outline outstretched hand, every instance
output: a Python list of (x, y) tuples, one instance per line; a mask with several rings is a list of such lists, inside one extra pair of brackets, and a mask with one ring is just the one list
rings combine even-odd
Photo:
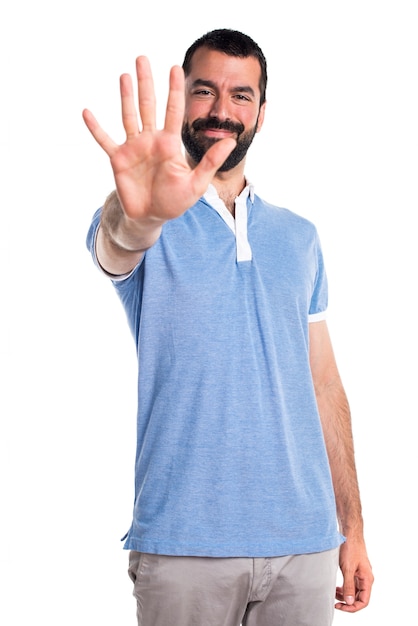
[(83, 110), (83, 118), (92, 135), (109, 157), (113, 171), (118, 195), (123, 210), (128, 218), (141, 221), (157, 220), (163, 222), (179, 216), (192, 206), (206, 190), (216, 172), (235, 146), (235, 140), (228, 138), (217, 142), (208, 150), (199, 164), (193, 170), (188, 164), (182, 151), (181, 136), (185, 105), (184, 76), (182, 68), (175, 66), (171, 69), (169, 90), (164, 127), (161, 131), (156, 129), (156, 105), (153, 80), (149, 60), (141, 55), (136, 60), (139, 114), (142, 124), (141, 130), (135, 105), (131, 78), (127, 73), (120, 77), (120, 86), (123, 126), (126, 133), (126, 142), (118, 146), (106, 133), (89, 110)]

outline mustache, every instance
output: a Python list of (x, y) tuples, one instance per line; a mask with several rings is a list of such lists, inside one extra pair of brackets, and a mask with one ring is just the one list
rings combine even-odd
[(245, 128), (242, 123), (236, 123), (226, 120), (222, 121), (215, 117), (210, 117), (208, 118), (199, 118), (193, 121), (191, 125), (194, 131), (209, 130), (225, 130), (229, 132), (234, 132), (239, 135), (243, 132)]

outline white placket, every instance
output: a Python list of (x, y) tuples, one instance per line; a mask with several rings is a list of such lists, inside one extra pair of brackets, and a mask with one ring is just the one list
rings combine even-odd
[(205, 198), (217, 212), (234, 234), (236, 242), (236, 256), (237, 262), (251, 261), (252, 257), (252, 251), (248, 239), (247, 229), (248, 219), (247, 197), (252, 193), (252, 187), (248, 184), (235, 201), (235, 219), (224, 203), (220, 198), (214, 186), (210, 185), (204, 196)]

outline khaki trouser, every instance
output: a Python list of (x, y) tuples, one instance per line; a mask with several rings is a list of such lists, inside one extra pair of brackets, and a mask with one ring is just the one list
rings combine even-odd
[(324, 626), (330, 626), (333, 620), (338, 554), (338, 549), (313, 554), (268, 558), (221, 558), (164, 556), (130, 551), (129, 575), (134, 583), (134, 595), (137, 601), (138, 626)]

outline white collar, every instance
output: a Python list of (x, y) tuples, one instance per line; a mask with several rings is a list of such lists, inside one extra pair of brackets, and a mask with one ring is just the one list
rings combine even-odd
[(254, 186), (247, 181), (246, 186), (235, 200), (235, 219), (220, 197), (214, 185), (210, 184), (204, 196), (205, 200), (212, 206), (235, 235), (237, 260), (238, 262), (245, 261), (251, 261), (252, 257), (252, 251), (248, 240), (247, 227), (248, 217), (247, 202), (247, 198), (250, 197), (251, 202), (254, 202)]

